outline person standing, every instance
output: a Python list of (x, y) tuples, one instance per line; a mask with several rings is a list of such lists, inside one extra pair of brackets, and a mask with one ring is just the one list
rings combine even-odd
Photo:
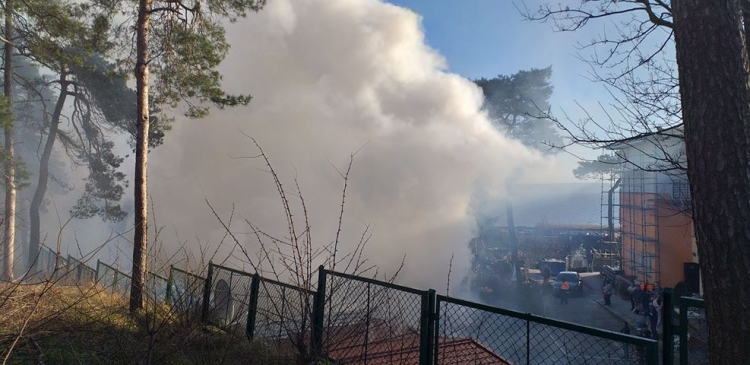
[(559, 289), (561, 290), (560, 295), (561, 297), (560, 304), (568, 304), (568, 295), (570, 288), (569, 284), (564, 278)]
[(658, 310), (654, 304), (657, 301), (655, 300), (649, 304), (649, 310), (648, 314), (649, 326), (654, 339), (658, 341), (658, 320), (659, 316), (658, 315)]
[(652, 301), (651, 304), (655, 310), (657, 315), (657, 326), (661, 325), (662, 321), (662, 300), (661, 295), (656, 292), (654, 292), (652, 297)]
[(634, 314), (643, 314), (644, 309), (642, 307), (642, 297), (644, 296), (644, 292), (642, 288), (643, 284), (641, 283), (635, 283), (636, 286), (633, 292), (633, 300), (635, 304)]
[(631, 312), (634, 312), (636, 308), (636, 301), (634, 295), (634, 293), (637, 288), (634, 281), (627, 289), (627, 291), (629, 295), (631, 306)]
[[(623, 321), (624, 325), (623, 326), (620, 330), (620, 333), (628, 335), (632, 334), (631, 333), (631, 329), (629, 324), (627, 321)], [(623, 348), (623, 358), (625, 359), (629, 359), (629, 345), (628, 343), (624, 343), (622, 344)]]
[(543, 280), (543, 284), (547, 285), (548, 282), (551, 275), (551, 271), (549, 267), (550, 266), (545, 265), (542, 269)]
[(602, 289), (602, 291), (604, 298), (605, 305), (610, 306), (611, 306), (611, 297), (613, 293), (613, 286), (610, 280), (608, 279), (607, 279)]
[(640, 314), (648, 317), (650, 314), (650, 309), (651, 305), (652, 297), (651, 293), (644, 290), (642, 293), (641, 298), (641, 310)]

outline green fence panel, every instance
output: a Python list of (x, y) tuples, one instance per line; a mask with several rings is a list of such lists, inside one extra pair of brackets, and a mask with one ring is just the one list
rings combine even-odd
[(86, 283), (91, 283), (96, 281), (96, 270), (89, 267), (86, 263), (74, 258), (69, 255), (68, 257), (67, 264), (68, 272), (67, 276), (72, 282), (81, 284)]
[(261, 341), (278, 350), (273, 360), (278, 362), (289, 361), (289, 355), (297, 353), (307, 353), (311, 351), (312, 312), (316, 292), (305, 290), (296, 286), (269, 279), (258, 277), (257, 300), (255, 307), (253, 329), (253, 339)]
[(426, 304), (424, 302), (430, 295), (428, 290), (420, 290), (381, 281), (326, 270), (324, 318), (322, 340), (322, 353), (337, 362), (344, 363), (367, 363), (371, 359), (378, 358), (380, 363), (415, 364), (430, 358), (431, 354), (424, 354), (430, 346), (423, 343), (422, 338), (426, 333), (422, 328), (426, 322), (424, 318)]
[(97, 276), (96, 281), (103, 287), (113, 293), (116, 293), (125, 296), (129, 293), (131, 276), (123, 272), (113, 266), (104, 263), (98, 260), (97, 264), (97, 268), (95, 271)]
[(148, 272), (147, 276), (146, 287), (145, 291), (148, 299), (156, 303), (161, 303), (166, 302), (168, 287), (169, 284), (167, 279), (157, 274), (150, 272)]
[(681, 297), (679, 301), (679, 315), (680, 321), (678, 329), (679, 335), (679, 363), (683, 365), (709, 364), (708, 349), (708, 327), (706, 319), (705, 300), (688, 297)]
[(436, 364), (589, 364), (658, 364), (658, 343), (654, 340), (602, 330), (524, 313), (493, 307), (438, 295), (436, 307), (438, 318), (435, 337), (436, 342), (434, 360)]
[(203, 298), (208, 300), (204, 306), (207, 310), (205, 320), (231, 333), (243, 336), (247, 331), (247, 317), (250, 298), (250, 286), (253, 274), (214, 264), (210, 264), (209, 269), (210, 276), (205, 285), (209, 288)]
[(45, 246), (43, 246), (39, 253), (39, 257), (37, 260), (37, 266), (43, 279), (48, 280), (56, 280), (62, 277), (65, 271), (66, 260), (62, 259), (55, 251)]
[(97, 265), (97, 281), (101, 286), (110, 291), (114, 290), (115, 281), (117, 270), (114, 268), (98, 260)]
[(191, 320), (196, 320), (200, 318), (202, 308), (205, 278), (171, 266), (170, 269), (170, 303), (172, 310), (184, 319)]

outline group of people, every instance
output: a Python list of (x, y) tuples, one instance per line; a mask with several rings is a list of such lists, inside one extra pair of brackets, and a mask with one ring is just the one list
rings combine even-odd
[(631, 309), (633, 313), (647, 317), (648, 330), (654, 339), (658, 339), (658, 327), (662, 321), (662, 292), (659, 283), (651, 284), (646, 281), (642, 282), (635, 280), (627, 289), (630, 295)]

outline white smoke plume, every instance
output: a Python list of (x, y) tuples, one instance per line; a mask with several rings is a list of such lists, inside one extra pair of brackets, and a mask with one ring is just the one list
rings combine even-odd
[[(504, 196), (507, 182), (521, 179), (524, 171), (550, 168), (550, 162), (497, 132), (481, 110), (482, 93), (471, 81), (446, 71), (445, 60), (426, 44), (417, 13), (375, 0), (274, 0), (258, 14), (228, 28), (233, 48), (222, 70), (228, 91), (250, 94), (254, 97), (250, 107), (215, 112), (206, 120), (179, 120), (163, 146), (152, 152), (149, 180), (157, 224), (179, 233), (182, 239), (217, 242), (224, 232), (203, 200), (208, 199), (221, 215), (228, 216), (234, 204), (240, 216), (272, 234), (283, 235), (287, 230), (278, 195), (261, 159), (236, 158), (257, 155), (257, 150), (244, 133), (258, 139), (287, 188), (298, 178), (311, 219), (313, 240), (325, 245), (335, 236), (343, 181), (334, 167), (344, 170), (351, 154), (355, 153), (344, 217), (342, 252), (352, 250), (366, 224), (372, 224), (373, 236), (364, 254), (385, 273), (392, 273), (407, 255), (399, 283), (444, 291), (450, 257), (454, 254), (452, 283), (458, 283), (469, 267), (468, 243), (476, 229), (469, 205), (477, 185), (497, 198)], [(245, 223), (232, 226), (252, 253), (259, 250)]]

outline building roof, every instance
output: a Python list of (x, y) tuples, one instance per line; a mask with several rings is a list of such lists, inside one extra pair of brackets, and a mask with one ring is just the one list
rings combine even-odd
[[(369, 342), (365, 352), (365, 346), (354, 348), (340, 348), (329, 353), (329, 357), (341, 363), (352, 364), (384, 365), (389, 364), (418, 364), (420, 359), (420, 346), (419, 335), (412, 333), (408, 333), (402, 336), (375, 342)], [(465, 364), (480, 365), (489, 364), (512, 365), (509, 361), (490, 350), (473, 339), (467, 338), (454, 338), (440, 337), (438, 356), (439, 362), (460, 365)]]
[(668, 128), (659, 128), (655, 131), (641, 133), (634, 136), (622, 139), (608, 144), (603, 147), (609, 150), (621, 150), (636, 146), (656, 137), (667, 138), (671, 138), (682, 137), (684, 134), (684, 129), (682, 123)]

